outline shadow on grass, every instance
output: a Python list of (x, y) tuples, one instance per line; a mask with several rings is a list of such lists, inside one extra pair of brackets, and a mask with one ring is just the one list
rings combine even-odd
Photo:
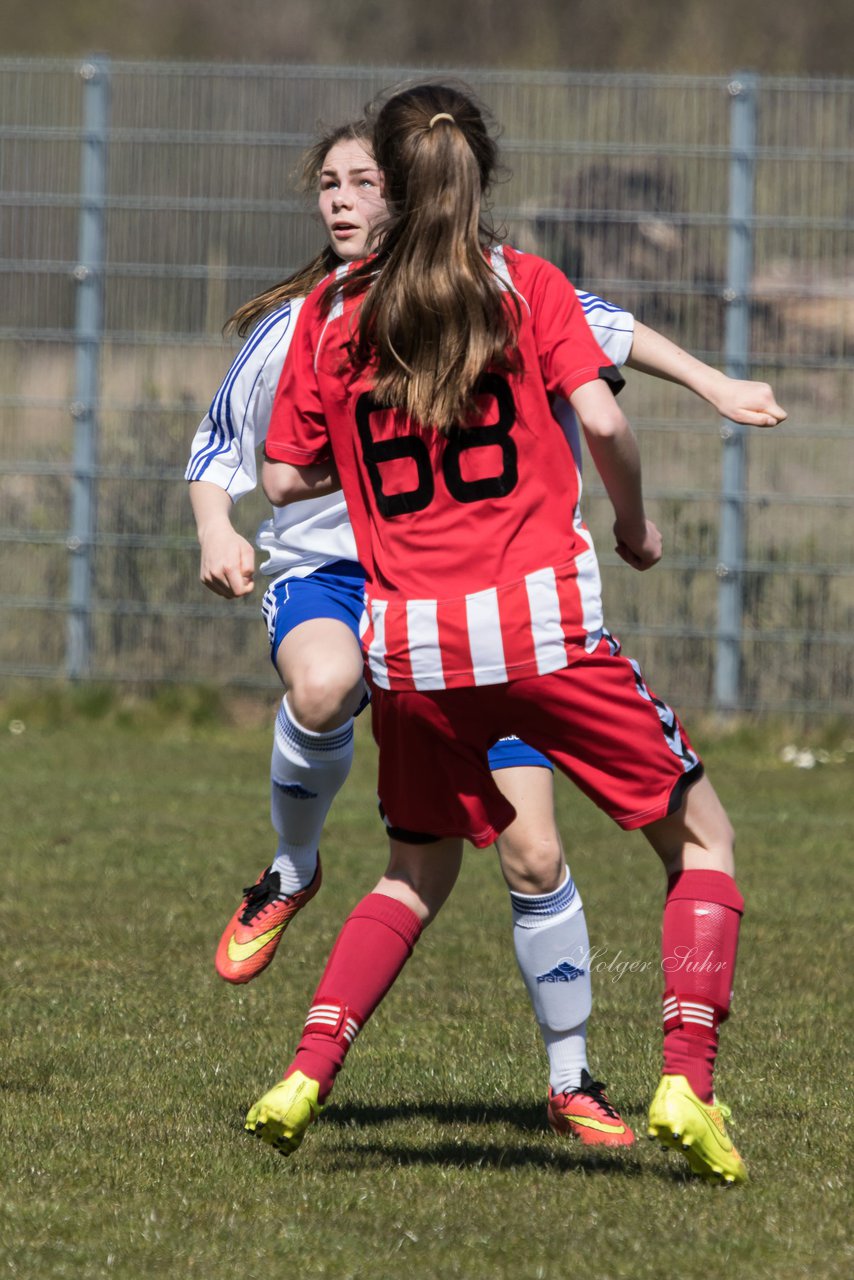
[(529, 1133), (539, 1131), (545, 1132), (545, 1106), (515, 1102), (499, 1103), (461, 1102), (403, 1102), (394, 1104), (376, 1105), (348, 1102), (331, 1106), (323, 1121), (341, 1127), (357, 1124), (362, 1127), (409, 1119), (431, 1120), (441, 1124), (511, 1124)]
[[(404, 1102), (382, 1105), (348, 1102), (330, 1105), (316, 1128), (335, 1130), (334, 1149), (327, 1149), (325, 1158), (338, 1168), (381, 1168), (389, 1165), (511, 1169), (536, 1167), (556, 1173), (579, 1173), (627, 1178), (649, 1176), (666, 1183), (703, 1185), (677, 1156), (663, 1164), (654, 1157), (653, 1144), (646, 1139), (645, 1126), (636, 1132), (636, 1144), (621, 1148), (590, 1148), (575, 1140), (552, 1136), (545, 1122), (544, 1106), (514, 1100), (504, 1103), (455, 1102)], [(468, 1139), (432, 1141), (422, 1135), (411, 1143), (372, 1140), (371, 1129), (401, 1121), (432, 1122), (438, 1125), (511, 1125), (526, 1135), (525, 1143)], [(318, 1137), (313, 1128), (309, 1142)]]
[[(329, 1107), (317, 1128), (336, 1130), (333, 1149), (327, 1149), (326, 1156), (337, 1168), (381, 1168), (390, 1165), (509, 1169), (540, 1168), (558, 1174), (580, 1172), (589, 1175), (631, 1178), (647, 1175), (663, 1182), (685, 1184), (697, 1181), (682, 1163), (648, 1163), (644, 1158), (649, 1144), (641, 1136), (632, 1147), (593, 1149), (571, 1140), (553, 1138), (543, 1122), (543, 1107), (523, 1103), (485, 1104), (458, 1102), (406, 1102), (379, 1106), (352, 1102)], [(374, 1140), (369, 1136), (372, 1128), (405, 1120), (434, 1122), (439, 1125), (512, 1125), (526, 1133), (526, 1143), (465, 1139), (437, 1141), (414, 1140), (411, 1144)]]
[(644, 1173), (641, 1165), (624, 1153), (598, 1151), (594, 1153), (579, 1146), (576, 1150), (563, 1150), (553, 1153), (536, 1146), (519, 1146), (462, 1141), (438, 1143), (417, 1147), (413, 1145), (361, 1143), (346, 1146), (329, 1156), (338, 1167), (420, 1166), (444, 1166), (450, 1168), (520, 1169), (536, 1167), (556, 1173), (579, 1172), (634, 1178)]

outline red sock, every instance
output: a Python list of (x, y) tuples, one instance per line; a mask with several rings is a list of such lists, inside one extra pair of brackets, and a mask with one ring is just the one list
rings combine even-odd
[(662, 968), (665, 976), (664, 1015), (664, 1074), (684, 1074), (695, 1093), (706, 1103), (714, 1101), (713, 1074), (718, 1045), (718, 1027), (728, 1016), (732, 993), (739, 927), (745, 903), (732, 878), (725, 873), (711, 870), (688, 870), (669, 877), (662, 932)]
[(345, 922), (335, 944), (312, 1002), (295, 1058), (285, 1073), (285, 1079), (297, 1070), (320, 1082), (319, 1099), (325, 1099), (356, 1035), (393, 984), (411, 953), (423, 927), (418, 917), (400, 901), (380, 894), (370, 894), (359, 903)]

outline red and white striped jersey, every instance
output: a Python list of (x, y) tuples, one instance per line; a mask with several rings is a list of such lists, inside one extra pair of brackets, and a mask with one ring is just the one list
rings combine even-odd
[(369, 625), (365, 639), (370, 667), (378, 686), (393, 689), (436, 689), (500, 683), (559, 670), (580, 654), (578, 646), (595, 648), (603, 627), (598, 562), (579, 510), (580, 474), (571, 443), (558, 418), (560, 402), (585, 383), (603, 376), (619, 386), (622, 380), (593, 337), (573, 288), (559, 270), (543, 259), (507, 248), (493, 250), (493, 268), (523, 304), (517, 340), (522, 367), (515, 373), (486, 372), (478, 390), (479, 415), (444, 436), (374, 402), (369, 372), (349, 373), (347, 346), (359, 300), (323, 307), (324, 284), (314, 291), (304, 306), (275, 397), (266, 446), (269, 456), (300, 467), (334, 455), (354, 530), (359, 559), (367, 573), (366, 597)]

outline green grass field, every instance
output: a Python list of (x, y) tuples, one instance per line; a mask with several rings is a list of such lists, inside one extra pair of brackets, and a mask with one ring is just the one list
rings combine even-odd
[[(372, 884), (384, 865), (384, 842), (373, 802), (374, 753), (361, 723), (354, 772), (335, 807), (324, 841), (324, 891), (292, 926), (272, 968), (247, 989), (228, 988), (212, 972), (213, 950), (241, 886), (255, 878), (269, 851), (266, 716), (231, 728), (192, 697), (176, 709), (153, 704), (130, 709), (96, 696), (80, 707), (60, 696), (3, 704), (0, 734), (2, 778), (2, 1204), (0, 1208), (0, 1276), (250, 1279), (273, 1277), (543, 1278), (847, 1277), (852, 1274), (846, 1170), (850, 1148), (850, 1025), (844, 1022), (849, 953), (846, 881), (854, 756), (805, 771), (780, 761), (783, 729), (742, 729), (725, 737), (693, 732), (739, 832), (739, 880), (747, 901), (733, 1017), (724, 1032), (718, 1088), (734, 1108), (735, 1137), (752, 1173), (748, 1187), (724, 1192), (688, 1178), (678, 1157), (646, 1141), (610, 1154), (591, 1154), (550, 1134), (545, 1125), (546, 1062), (513, 958), (508, 904), (493, 852), (468, 852), (458, 889), (351, 1054), (332, 1107), (289, 1161), (242, 1133), (242, 1115), (287, 1063), (327, 951), (347, 910)], [(641, 835), (623, 835), (564, 782), (558, 786), (560, 821), (598, 955), (590, 1036), (592, 1064), (641, 1136), (660, 1061), (658, 939), (663, 878)], [(835, 725), (823, 745), (841, 745), (847, 730)]]

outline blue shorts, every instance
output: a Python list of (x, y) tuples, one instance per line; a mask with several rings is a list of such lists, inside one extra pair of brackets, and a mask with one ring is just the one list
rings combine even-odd
[(548, 758), (515, 736), (508, 736), (498, 740), (489, 751), (488, 756), (489, 767), (491, 771), (514, 767), (543, 767), (553, 772), (553, 767)]
[(329, 618), (341, 621), (350, 627), (357, 641), (360, 641), (360, 626), (364, 608), (364, 572), (358, 563), (341, 560), (329, 563), (305, 577), (282, 577), (271, 584), (262, 599), (262, 611), (267, 627), (272, 661), (275, 665), (278, 648), (286, 635), (303, 622)]

